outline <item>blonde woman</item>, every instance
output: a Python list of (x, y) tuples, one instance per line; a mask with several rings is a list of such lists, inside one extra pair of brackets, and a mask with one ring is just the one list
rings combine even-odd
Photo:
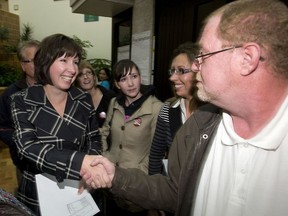
[(96, 74), (93, 68), (89, 62), (84, 60), (82, 60), (79, 66), (79, 73), (77, 77), (76, 84), (79, 87), (85, 91), (89, 92), (92, 98), (93, 104), (97, 114), (98, 124), (99, 122), (99, 127), (101, 128), (106, 118), (108, 108), (110, 101), (114, 96), (115, 98), (115, 93), (112, 91), (108, 90), (102, 86), (96, 84), (98, 83), (98, 82)]

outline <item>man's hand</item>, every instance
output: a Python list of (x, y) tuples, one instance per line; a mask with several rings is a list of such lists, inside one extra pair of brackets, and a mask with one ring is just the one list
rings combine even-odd
[(94, 188), (94, 189), (101, 188), (111, 188), (112, 186), (112, 181), (114, 177), (115, 171), (115, 165), (106, 158), (102, 156), (98, 156), (86, 155), (84, 158), (81, 169), (80, 174), (88, 186)]

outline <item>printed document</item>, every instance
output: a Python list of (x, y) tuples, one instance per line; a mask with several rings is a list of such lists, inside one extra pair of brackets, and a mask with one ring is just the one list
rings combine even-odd
[(58, 183), (55, 177), (51, 175), (47, 174), (37, 174), (36, 179), (37, 189), (40, 207), (41, 215), (44, 216), (92, 216), (99, 212), (99, 208), (93, 199), (90, 193), (86, 190), (83, 191), (82, 194), (78, 194), (79, 181), (66, 179), (62, 182)]

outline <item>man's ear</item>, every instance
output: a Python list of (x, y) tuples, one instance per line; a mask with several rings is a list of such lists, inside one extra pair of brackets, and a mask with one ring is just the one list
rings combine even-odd
[(243, 50), (244, 50), (242, 66), (241, 74), (244, 76), (246, 76), (254, 72), (257, 68), (262, 58), (261, 55), (261, 47), (256, 43), (248, 43), (243, 45)]

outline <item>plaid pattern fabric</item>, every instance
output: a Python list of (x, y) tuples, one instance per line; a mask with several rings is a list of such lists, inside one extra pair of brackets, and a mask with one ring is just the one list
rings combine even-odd
[(85, 154), (100, 154), (101, 147), (100, 142), (100, 135), (98, 129), (98, 125), (90, 95), (75, 87), (70, 87), (63, 118), (61, 118), (47, 99), (42, 85), (35, 85), (13, 95), (11, 106), (12, 115), (15, 126), (15, 130), (14, 139), (17, 145), (19, 157), (26, 166), (18, 192), (18, 199), (35, 212), (39, 214), (37, 191), (35, 183), (35, 174), (43, 172), (54, 175), (60, 182), (67, 178), (72, 179), (80, 179), (79, 173)]

